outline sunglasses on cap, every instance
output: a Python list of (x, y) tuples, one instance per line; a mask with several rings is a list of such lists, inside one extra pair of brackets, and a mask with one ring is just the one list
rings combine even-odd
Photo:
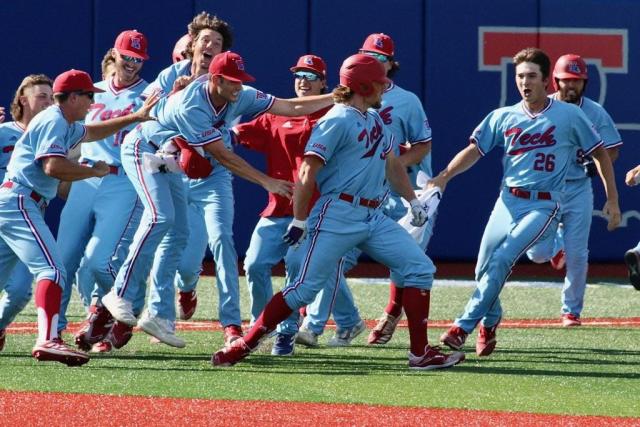
[(92, 102), (94, 99), (94, 92), (86, 91), (80, 91), (75, 93), (79, 94), (77, 95), (82, 95), (87, 96)]
[(294, 77), (297, 79), (305, 79), (308, 81), (315, 81), (320, 79), (320, 76), (311, 72), (299, 71), (294, 73)]
[(141, 63), (144, 61), (143, 59), (130, 56), (123, 55), (121, 54), (122, 59), (127, 62), (132, 62), (138, 64), (136, 63)]
[(383, 63), (385, 63), (389, 61), (389, 57), (385, 55), (374, 52), (367, 51), (363, 51), (362, 53), (375, 58), (380, 62)]

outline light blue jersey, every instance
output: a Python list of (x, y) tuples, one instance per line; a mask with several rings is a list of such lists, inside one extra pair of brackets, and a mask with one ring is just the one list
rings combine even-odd
[(161, 96), (167, 96), (173, 89), (173, 85), (177, 78), (183, 76), (191, 76), (191, 60), (187, 59), (171, 65), (160, 72), (156, 79), (148, 85), (141, 95), (145, 98), (158, 89)]
[(342, 104), (336, 104), (315, 126), (305, 149), (305, 155), (316, 155), (325, 162), (325, 166), (318, 172), (317, 181), (319, 190), (322, 196), (344, 193), (367, 199), (382, 200), (388, 190), (388, 185), (385, 179), (385, 167), (375, 166), (376, 163), (385, 162), (387, 154), (394, 148), (394, 139), (392, 135), (385, 132), (385, 127), (379, 114), (370, 110), (364, 113), (352, 107)]
[[(622, 139), (612, 119), (605, 109), (598, 103), (588, 98), (583, 96), (578, 105), (586, 115), (593, 125), (595, 129), (600, 135), (602, 139), (604, 147), (608, 149), (622, 145)], [(579, 162), (583, 156), (583, 152), (579, 150), (576, 153), (576, 160), (570, 163), (569, 170), (567, 174), (567, 179), (572, 180), (586, 178), (583, 166)], [(557, 94), (550, 95), (557, 99)]]
[[(130, 114), (140, 108), (144, 102), (140, 95), (149, 83), (140, 78), (134, 83), (125, 87), (119, 88), (114, 85), (113, 76), (107, 80), (99, 82), (95, 86), (106, 91), (102, 93), (96, 93), (93, 103), (85, 119), (85, 124), (91, 124)], [(132, 124), (113, 135), (91, 144), (84, 144), (81, 148), (81, 161), (88, 161), (92, 163), (103, 161), (111, 165), (120, 166), (120, 146), (126, 134), (136, 126)]]
[[(432, 138), (432, 132), (427, 118), (419, 98), (413, 93), (403, 89), (392, 83), (384, 92), (382, 98), (382, 105), (378, 112), (383, 120), (384, 124), (391, 130), (398, 144), (404, 144), (406, 141), (412, 145), (429, 142)], [(416, 178), (420, 169), (432, 177), (431, 156), (429, 152), (418, 165), (412, 165), (409, 169), (409, 177), (415, 189), (416, 186)]]
[(13, 121), (1, 124), (0, 125), (0, 182), (4, 180), (8, 164), (12, 153), (18, 140), (23, 134), (25, 131), (18, 122)]
[(48, 200), (52, 200), (56, 194), (59, 180), (46, 175), (42, 169), (41, 160), (47, 157), (67, 157), (68, 151), (80, 143), (86, 134), (86, 129), (84, 125), (76, 122), (70, 124), (64, 117), (59, 106), (54, 105), (39, 113), (32, 119), (27, 130), (17, 143), (7, 169), (7, 179), (14, 181), (33, 190)]
[(470, 138), (482, 155), (499, 146), (503, 148), (505, 152), (503, 159), (504, 176), (503, 185), (509, 187), (518, 187), (526, 189), (559, 192), (563, 191), (569, 163), (574, 163), (576, 149), (581, 149), (587, 155), (603, 143), (600, 136), (594, 129), (589, 120), (579, 107), (571, 104), (556, 101), (550, 98), (547, 107), (536, 114), (532, 114), (522, 101), (514, 105), (494, 110), (476, 128)]

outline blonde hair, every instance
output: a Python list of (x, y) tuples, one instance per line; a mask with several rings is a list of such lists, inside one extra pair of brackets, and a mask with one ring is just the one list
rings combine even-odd
[(20, 101), (20, 97), (23, 96), (26, 89), (37, 85), (47, 85), (51, 87), (53, 86), (52, 80), (47, 76), (43, 74), (31, 74), (24, 78), (21, 83), (16, 92), (10, 107), (10, 111), (14, 121), (20, 121), (23, 117), (24, 109)]
[(103, 80), (107, 80), (105, 79), (111, 76), (106, 75), (109, 66), (115, 64), (115, 55), (114, 50), (115, 49), (112, 48), (108, 49), (103, 58), (101, 64), (101, 69)]
[(354, 93), (349, 87), (338, 85), (332, 92), (332, 96), (334, 103), (339, 103), (343, 104), (349, 101), (354, 97)]

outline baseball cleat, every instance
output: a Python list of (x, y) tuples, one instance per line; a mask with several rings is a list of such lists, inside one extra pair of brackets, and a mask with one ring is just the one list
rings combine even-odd
[(295, 351), (295, 342), (296, 334), (287, 334), (277, 333), (271, 352), (272, 355), (277, 356), (292, 356)]
[(179, 312), (179, 316), (181, 320), (187, 320), (191, 319), (195, 312), (197, 307), (197, 295), (195, 290), (185, 292), (179, 291), (178, 302)]
[(90, 351), (92, 353), (108, 353), (112, 351), (113, 347), (113, 346), (109, 340), (105, 340), (97, 343), (93, 345)]
[(318, 347), (318, 334), (316, 334), (305, 326), (302, 326), (299, 330), (297, 335), (295, 339), (295, 343), (303, 345), (307, 347)]
[(106, 336), (105, 341), (109, 341), (113, 348), (118, 349), (124, 347), (129, 341), (132, 337), (133, 331), (133, 327), (121, 322), (116, 321), (110, 331)]
[(175, 324), (170, 320), (151, 315), (147, 309), (143, 315), (137, 325), (145, 332), (155, 337), (162, 342), (168, 345), (178, 348), (183, 348), (186, 344), (183, 339), (175, 335)]
[(242, 337), (243, 333), (241, 327), (237, 325), (229, 325), (224, 328), (224, 340), (225, 346), (229, 346), (236, 340)]
[(562, 326), (565, 327), (572, 327), (581, 326), (582, 324), (578, 316), (575, 315), (571, 313), (566, 313), (561, 316), (562, 320)]
[(133, 312), (132, 303), (124, 298), (120, 297), (115, 293), (115, 289), (113, 289), (102, 298), (103, 304), (115, 319), (130, 326), (137, 326), (138, 321)]
[(565, 267), (566, 261), (566, 254), (564, 250), (559, 250), (550, 260), (551, 267), (557, 270), (561, 270)]
[(251, 350), (245, 342), (243, 338), (239, 338), (233, 342), (230, 346), (226, 346), (212, 356), (211, 362), (213, 366), (227, 367), (236, 364), (250, 354)]
[(114, 322), (113, 318), (107, 309), (101, 306), (91, 305), (89, 309), (89, 313), (87, 318), (83, 323), (80, 330), (75, 335), (75, 343), (79, 348), (85, 352), (91, 350), (92, 346), (103, 339), (112, 327)]
[(378, 321), (376, 325), (370, 333), (368, 337), (368, 344), (373, 345), (385, 345), (392, 337), (398, 324), (402, 317), (402, 312), (396, 317), (384, 312), (382, 317)]
[(6, 330), (4, 329), (0, 329), (0, 351), (2, 351), (4, 347), (6, 339)]
[(89, 356), (85, 353), (69, 347), (65, 344), (61, 338), (54, 338), (54, 339), (35, 345), (32, 350), (32, 356), (39, 361), (54, 361), (66, 364), (68, 366), (81, 366), (89, 361)]
[(343, 329), (339, 328), (336, 330), (336, 334), (331, 338), (327, 344), (331, 347), (342, 347), (349, 346), (354, 339), (363, 332), (366, 328), (364, 321), (360, 320), (357, 324), (350, 328)]
[(425, 353), (420, 356), (416, 356), (409, 352), (409, 368), (416, 370), (431, 370), (451, 367), (460, 363), (465, 359), (465, 354), (461, 352), (454, 352), (448, 355), (441, 352), (439, 347), (432, 347), (428, 345), (425, 348)]
[(467, 337), (469, 334), (459, 327), (454, 325), (450, 327), (448, 331), (443, 334), (440, 338), (440, 342), (445, 345), (454, 350), (459, 350), (463, 347)]
[(635, 289), (640, 291), (640, 255), (633, 250), (628, 250), (624, 256), (624, 260), (628, 268), (629, 281)]
[(478, 334), (476, 341), (476, 354), (481, 357), (485, 356), (489, 356), (494, 350), (496, 346), (497, 342), (496, 337), (496, 332), (498, 325), (497, 323), (495, 326), (491, 327), (480, 326)]

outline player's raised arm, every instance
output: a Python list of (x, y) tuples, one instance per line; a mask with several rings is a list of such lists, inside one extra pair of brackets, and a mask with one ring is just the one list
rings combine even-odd
[(428, 185), (428, 188), (439, 187), (443, 192), (447, 184), (453, 177), (464, 172), (473, 166), (481, 156), (475, 144), (470, 144), (458, 153), (450, 162), (445, 169), (442, 170), (436, 177), (432, 179)]
[(282, 116), (299, 116), (311, 114), (318, 110), (329, 106), (333, 104), (332, 94), (323, 94), (325, 95), (308, 96), (301, 98), (282, 99), (276, 98), (272, 106), (269, 110), (270, 113)]

